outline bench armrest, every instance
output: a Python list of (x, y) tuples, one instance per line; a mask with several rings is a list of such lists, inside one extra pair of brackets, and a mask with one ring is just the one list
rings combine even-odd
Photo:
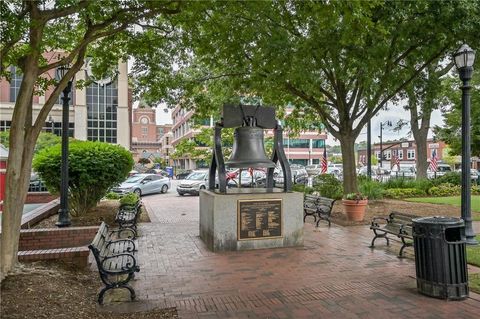
[(378, 216), (374, 216), (371, 221), (371, 226), (377, 226), (377, 227), (379, 226), (378, 221), (379, 220), (383, 220), (387, 222), (388, 224), (389, 219), (384, 217)]
[(129, 233), (130, 232), (126, 237), (126, 239), (134, 239), (136, 237), (136, 233), (135, 232), (132, 228), (126, 227), (127, 228), (123, 228), (110, 230), (110, 235), (116, 233), (116, 237), (119, 239), (125, 239), (125, 238), (121, 237), (121, 233), (125, 232)]
[[(135, 257), (132, 255), (128, 253), (121, 253), (123, 254), (118, 254), (110, 256), (104, 257), (104, 258), (100, 266), (105, 272), (113, 274), (118, 274), (128, 272), (139, 271), (139, 267), (137, 266)], [(106, 268), (105, 267), (105, 262), (109, 261), (112, 259), (120, 259), (126, 256), (128, 258), (127, 262), (123, 265), (121, 270), (110, 270)]]

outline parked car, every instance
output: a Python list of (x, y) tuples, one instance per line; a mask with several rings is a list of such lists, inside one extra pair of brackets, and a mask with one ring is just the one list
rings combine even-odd
[(442, 176), (446, 174), (447, 173), (452, 172), (450, 165), (446, 164), (437, 164), (437, 171), (435, 172), (430, 169), (430, 167), (428, 168), (427, 173), (428, 178), (433, 178)]
[(171, 186), (170, 179), (156, 174), (136, 174), (126, 179), (123, 183), (116, 187), (112, 188), (112, 192), (114, 192), (123, 195), (129, 193), (135, 193), (140, 196), (148, 194), (157, 193), (166, 193)]
[[(471, 169), (470, 171), (471, 181), (476, 184), (478, 184), (479, 180), (479, 174), (477, 170)], [(458, 169), (457, 172), (461, 173), (462, 170), (460, 169)]]
[(411, 165), (413, 166), (400, 166), (400, 168), (399, 169), (396, 165), (394, 168), (395, 169), (390, 172), (390, 175), (396, 177), (415, 178), (416, 176), (416, 170), (415, 166)]
[(171, 178), (171, 177), (168, 172), (165, 171), (161, 169), (157, 169), (151, 168), (153, 169), (149, 169), (144, 173), (149, 174), (154, 174), (169, 178)]
[(185, 195), (183, 194), (199, 195), (200, 190), (208, 188), (208, 176), (209, 170), (195, 170), (190, 173), (177, 187), (177, 193), (181, 196)]
[[(299, 168), (295, 167), (291, 169), (292, 184), (307, 184), (308, 182), (308, 176), (307, 172), (305, 168)], [(277, 187), (282, 188), (284, 185), (284, 175), (282, 170), (281, 169), (277, 169), (274, 174), (274, 186)]]
[(192, 174), (192, 170), (186, 170), (186, 171), (179, 173), (176, 175), (176, 179), (180, 180), (181, 179), (185, 179), (191, 172)]
[(238, 172), (234, 175), (230, 172), (230, 177), (226, 177), (228, 178), (227, 182), (227, 186), (233, 188), (238, 187), (239, 183), (241, 183), (241, 187), (266, 187), (266, 173), (262, 170), (258, 169), (254, 169), (251, 171), (246, 169), (241, 171), (240, 179)]

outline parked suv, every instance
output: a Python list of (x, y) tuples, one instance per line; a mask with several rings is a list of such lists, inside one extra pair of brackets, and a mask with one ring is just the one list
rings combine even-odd
[(308, 175), (312, 176), (313, 175), (317, 175), (321, 174), (321, 170), (322, 168), (321, 164), (312, 164), (314, 165), (309, 165), (305, 168), (308, 174)]
[(181, 181), (177, 188), (177, 191), (180, 196), (183, 196), (184, 194), (199, 195), (200, 190), (208, 188), (208, 174), (209, 174), (208, 170), (195, 170), (188, 175), (185, 179)]

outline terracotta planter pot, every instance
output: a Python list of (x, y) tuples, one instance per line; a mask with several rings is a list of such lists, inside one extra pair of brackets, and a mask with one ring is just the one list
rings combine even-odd
[(366, 209), (368, 202), (368, 200), (342, 200), (342, 202), (344, 206), (344, 210), (346, 214), (349, 221), (363, 221), (364, 219)]

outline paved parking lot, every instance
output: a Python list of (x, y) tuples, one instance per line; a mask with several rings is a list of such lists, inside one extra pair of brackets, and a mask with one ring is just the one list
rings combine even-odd
[(143, 235), (139, 239), (139, 259), (141, 270), (134, 283), (140, 302), (124, 304), (126, 308), (141, 310), (157, 307), (177, 307), (181, 318), (477, 318), (480, 311), (480, 296), (472, 293), (469, 299), (462, 301), (446, 301), (429, 298), (418, 294), (415, 287), (415, 273), (414, 262), (409, 259), (398, 259), (396, 255), (381, 248), (372, 250), (368, 248), (372, 236), (368, 226), (351, 227), (325, 226), (316, 229), (310, 224), (305, 225), (305, 247), (221, 253), (209, 252), (198, 236), (198, 196), (179, 197), (173, 188), (166, 194), (153, 195), (142, 197), (152, 222), (140, 226)]

